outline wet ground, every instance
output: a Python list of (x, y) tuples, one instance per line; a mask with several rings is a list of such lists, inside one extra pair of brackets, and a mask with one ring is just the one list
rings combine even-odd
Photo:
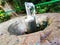
[[(17, 36), (13, 35), (9, 35), (8, 31), (6, 30), (9, 28), (7, 28), (11, 23), (8, 22), (15, 22), (12, 20), (16, 20), (14, 19), (0, 24), (0, 45), (60, 45), (60, 13), (46, 13), (44, 14), (37, 14), (40, 15), (46, 15), (51, 18), (52, 18), (53, 22), (49, 25), (51, 26), (49, 26), (42, 31), (40, 31), (33, 33), (25, 35), (21, 35)], [(42, 36), (42, 40), (41, 38), (41, 35), (45, 36), (46, 34), (47, 36), (44, 38)], [(51, 29), (51, 33), (48, 35), (47, 35), (48, 33)], [(20, 16), (19, 18), (21, 18)], [(18, 18), (17, 17), (17, 19), (18, 19)]]

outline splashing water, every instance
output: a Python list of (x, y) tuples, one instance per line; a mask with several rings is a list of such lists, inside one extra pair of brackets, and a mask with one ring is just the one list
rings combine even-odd
[(29, 30), (32, 32), (34, 32), (36, 29), (36, 25), (35, 12), (35, 7), (33, 3), (25, 2), (26, 11), (27, 15), (27, 19), (26, 17), (25, 22), (27, 23), (28, 29)]
[(33, 3), (25, 2), (25, 6), (27, 14), (27, 16), (31, 15), (35, 16), (35, 7)]

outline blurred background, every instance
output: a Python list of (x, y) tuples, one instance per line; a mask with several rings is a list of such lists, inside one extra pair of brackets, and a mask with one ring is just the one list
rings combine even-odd
[[(41, 13), (60, 13), (60, 0), (0, 0), (0, 22), (6, 21), (9, 20), (11, 18), (11, 15), (14, 15), (17, 16), (18, 14), (26, 14), (25, 7), (24, 4), (25, 2), (31, 2), (34, 3), (35, 6), (35, 9), (36, 9), (36, 14), (41, 14)], [(10, 12), (9, 9), (10, 9)], [(10, 13), (11, 12), (11, 13)], [(12, 13), (13, 12), (13, 13)]]
[[(17, 9), (16, 11), (22, 13), (25, 12), (25, 7), (24, 4), (25, 2), (31, 2), (34, 3), (35, 6), (36, 7), (36, 13), (47, 13), (47, 12), (60, 12), (60, 1), (59, 0), (8, 0), (9, 3), (13, 4), (13, 6), (15, 9)], [(18, 10), (18, 7), (20, 10)], [(18, 10), (18, 11), (17, 10)]]

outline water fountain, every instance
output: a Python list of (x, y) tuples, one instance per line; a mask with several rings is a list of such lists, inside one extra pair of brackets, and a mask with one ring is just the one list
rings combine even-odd
[[(47, 13), (47, 14), (41, 14), (41, 15), (40, 14), (36, 16), (37, 18), (36, 19), (40, 25), (41, 21), (42, 21), (42, 18), (40, 18), (41, 17), (41, 15), (45, 16), (44, 15), (47, 15), (48, 17), (53, 18), (53, 21), (50, 26), (50, 25), (47, 28), (42, 31), (39, 31), (34, 33), (30, 33), (31, 34), (21, 35), (19, 34), (20, 32), (18, 33), (19, 35), (18, 36), (16, 36), (17, 33), (14, 32), (15, 33), (15, 35), (11, 35), (9, 34), (10, 32), (8, 32), (8, 28), (13, 24), (14, 26), (12, 28), (15, 28), (13, 31), (15, 31), (15, 29), (17, 29), (18, 28), (18, 31), (19, 31), (19, 29), (23, 29), (24, 32), (24, 29), (26, 29), (26, 28), (21, 28), (21, 27), (23, 27), (23, 26), (27, 26), (25, 25), (25, 22), (29, 23), (31, 21), (27, 20), (27, 19), (29, 19), (29, 17), (30, 15), (27, 15), (28, 17), (26, 19), (25, 18), (23, 19), (23, 17), (18, 17), (5, 22), (0, 24), (0, 43), (1, 45), (60, 45), (60, 40), (59, 40), (60, 39), (60, 36), (59, 35), (60, 35), (60, 28), (59, 28), (60, 27), (59, 25), (60, 25), (60, 20), (59, 20), (60, 19), (60, 14), (57, 13)], [(33, 24), (35, 22), (35, 18), (34, 15), (30, 17), (32, 17), (30, 20), (32, 20), (33, 21)], [(29, 24), (27, 25), (29, 27), (31, 28)], [(23, 20), (27, 20), (27, 21), (24, 22)], [(45, 17), (43, 17), (43, 19), (45, 19)], [(14, 23), (17, 23), (17, 24), (14, 24)], [(52, 30), (52, 33), (51, 33)], [(19, 21), (21, 21), (19, 22)], [(19, 23), (21, 23), (19, 24)], [(45, 20), (46, 21), (46, 20)], [(49, 21), (50, 21), (50, 20)], [(22, 26), (23, 25), (23, 26)], [(17, 27), (16, 26), (17, 26)], [(20, 27), (21, 26), (21, 27)], [(33, 26), (34, 27), (34, 26)], [(19, 28), (20, 27), (20, 28)], [(34, 28), (35, 29), (35, 28)], [(16, 31), (17, 31), (17, 30)], [(22, 30), (21, 30), (22, 31)]]
[[(25, 2), (26, 12), (27, 12), (27, 16), (24, 20), (23, 18), (21, 19), (19, 20), (21, 21), (17, 21), (11, 24), (8, 29), (8, 32), (13, 35), (20, 35), (32, 33), (39, 31), (42, 29), (43, 30), (47, 25), (47, 16), (42, 15), (44, 16), (38, 16), (40, 17), (36, 18), (35, 11), (35, 7), (33, 3), (31, 3)], [(42, 24), (41, 25), (41, 23), (42, 23)], [(38, 25), (40, 26), (37, 26)]]
[(25, 20), (26, 24), (28, 28), (28, 31), (31, 32), (35, 32), (36, 30), (36, 24), (35, 11), (35, 7), (33, 3), (31, 3), (25, 2), (25, 5), (27, 14), (27, 18)]

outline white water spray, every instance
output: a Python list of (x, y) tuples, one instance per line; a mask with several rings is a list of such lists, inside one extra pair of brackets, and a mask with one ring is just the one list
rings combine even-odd
[(35, 13), (35, 7), (33, 3), (31, 3), (25, 2), (25, 5), (27, 14), (27, 18), (25, 20), (26, 23), (29, 31), (32, 32), (36, 31), (36, 26)]

